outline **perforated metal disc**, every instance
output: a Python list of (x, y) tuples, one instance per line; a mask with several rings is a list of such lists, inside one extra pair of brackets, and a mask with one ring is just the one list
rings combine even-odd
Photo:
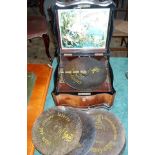
[(35, 147), (38, 151), (45, 155), (63, 155), (68, 153), (72, 150), (78, 145), (82, 132), (82, 123), (80, 118), (78, 114), (70, 110), (54, 108), (55, 109), (50, 109), (42, 113), (35, 122), (32, 129), (32, 140)]
[(96, 141), (95, 143), (88, 154), (89, 155), (119, 155), (123, 152), (125, 145), (125, 132), (123, 127), (119, 120), (111, 113), (107, 111), (97, 110), (93, 110), (89, 112), (88, 112), (95, 122), (96, 132)]
[[(91, 117), (86, 113), (78, 110), (75, 111), (79, 114), (79, 115), (82, 122), (82, 135), (79, 142), (78, 146), (69, 153), (66, 155), (85, 155), (89, 152), (91, 147), (92, 147), (95, 142), (96, 134), (95, 124)], [(70, 108), (73, 110), (76, 108)]]
[(72, 88), (80, 90), (90, 90), (99, 86), (105, 81), (107, 74), (106, 70), (105, 65), (104, 63), (97, 60), (93, 58), (87, 57), (80, 57), (75, 59), (74, 59), (66, 64), (64, 68), (64, 75), (63, 73), (65, 83), (66, 83), (72, 87)]

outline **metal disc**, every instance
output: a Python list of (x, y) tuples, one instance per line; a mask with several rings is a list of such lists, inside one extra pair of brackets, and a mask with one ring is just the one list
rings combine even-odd
[(123, 127), (118, 119), (111, 113), (107, 111), (99, 110), (92, 110), (88, 112), (90, 116), (94, 119), (95, 123), (96, 131), (96, 139), (95, 143), (88, 154), (89, 155), (119, 155), (123, 152), (125, 145), (125, 132)]
[(68, 153), (72, 150), (78, 145), (82, 132), (82, 123), (80, 118), (79, 115), (74, 112), (70, 110), (64, 109), (53, 108), (46, 111), (41, 114), (35, 122), (32, 129), (32, 141), (36, 149), (41, 153), (45, 155), (63, 155)]
[(66, 83), (72, 87), (72, 88), (82, 90), (90, 90), (99, 86), (105, 81), (107, 74), (106, 69), (104, 63), (97, 60), (93, 58), (87, 57), (80, 57), (75, 59), (74, 59), (70, 61), (65, 65), (64, 70), (64, 75), (63, 73), (65, 83)]
[[(86, 113), (79, 110), (74, 111), (79, 115), (82, 122), (82, 133), (78, 146), (69, 153), (66, 155), (85, 155), (89, 152), (91, 147), (92, 147), (95, 142), (96, 134), (95, 124), (91, 117)], [(71, 108), (69, 109), (75, 110), (75, 108)]]

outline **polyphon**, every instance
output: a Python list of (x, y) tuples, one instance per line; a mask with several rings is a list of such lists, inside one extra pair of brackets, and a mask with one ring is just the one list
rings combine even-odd
[(54, 89), (52, 92), (52, 95), (55, 101), (56, 105), (70, 106), (79, 108), (104, 107), (110, 108), (113, 104), (114, 99), (115, 95), (115, 90), (113, 86), (113, 74), (111, 66), (109, 61), (110, 55), (110, 51), (109, 47), (113, 29), (113, 20), (115, 4), (110, 0), (98, 1), (100, 0), (71, 0), (66, 2), (59, 1), (55, 1), (52, 5), (50, 12), (51, 17), (52, 21), (53, 31), (56, 37), (57, 43), (58, 66), (54, 73), (55, 84)]

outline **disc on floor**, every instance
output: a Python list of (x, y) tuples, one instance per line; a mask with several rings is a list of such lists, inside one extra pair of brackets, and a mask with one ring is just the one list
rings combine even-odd
[(89, 155), (119, 155), (123, 152), (125, 145), (125, 132), (123, 127), (119, 120), (111, 113), (107, 111), (99, 110), (92, 110), (87, 113), (93, 118), (95, 122), (96, 132), (96, 139), (95, 143), (88, 154)]
[(65, 65), (64, 70), (64, 75), (63, 73), (65, 83), (66, 83), (72, 87), (72, 88), (80, 90), (90, 90), (99, 86), (105, 81), (107, 74), (106, 70), (105, 65), (104, 63), (97, 60), (93, 58), (87, 57), (81, 57), (74, 59), (70, 61)]
[(78, 110), (75, 110), (75, 108), (69, 108), (76, 111), (75, 112), (79, 115), (82, 122), (82, 133), (78, 146), (69, 153), (66, 155), (85, 155), (89, 152), (91, 147), (92, 147), (95, 142), (96, 134), (95, 124), (91, 117), (86, 113), (82, 111)]
[(63, 155), (68, 153), (72, 150), (78, 145), (82, 132), (82, 125), (81, 120), (78, 114), (73, 111), (65, 109), (52, 108), (42, 113), (35, 122), (32, 129), (32, 140), (35, 147), (39, 152), (45, 155)]

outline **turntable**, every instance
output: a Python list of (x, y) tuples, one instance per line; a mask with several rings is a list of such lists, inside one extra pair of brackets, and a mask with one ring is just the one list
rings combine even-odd
[(50, 10), (50, 13), (53, 20), (52, 24), (54, 33), (56, 37), (58, 45), (57, 51), (58, 59), (58, 65), (56, 70), (54, 74), (55, 82), (55, 88), (52, 93), (52, 95), (55, 101), (56, 105), (70, 106), (75, 107), (81, 108), (96, 107), (105, 107), (110, 108), (113, 103), (115, 94), (115, 90), (113, 87), (113, 76), (112, 69), (109, 62), (110, 52), (109, 47), (112, 34), (113, 26), (113, 19), (115, 4), (110, 0), (106, 0), (102, 2), (94, 0), (83, 0), (81, 1), (72, 0), (65, 2), (59, 1), (55, 1)]

